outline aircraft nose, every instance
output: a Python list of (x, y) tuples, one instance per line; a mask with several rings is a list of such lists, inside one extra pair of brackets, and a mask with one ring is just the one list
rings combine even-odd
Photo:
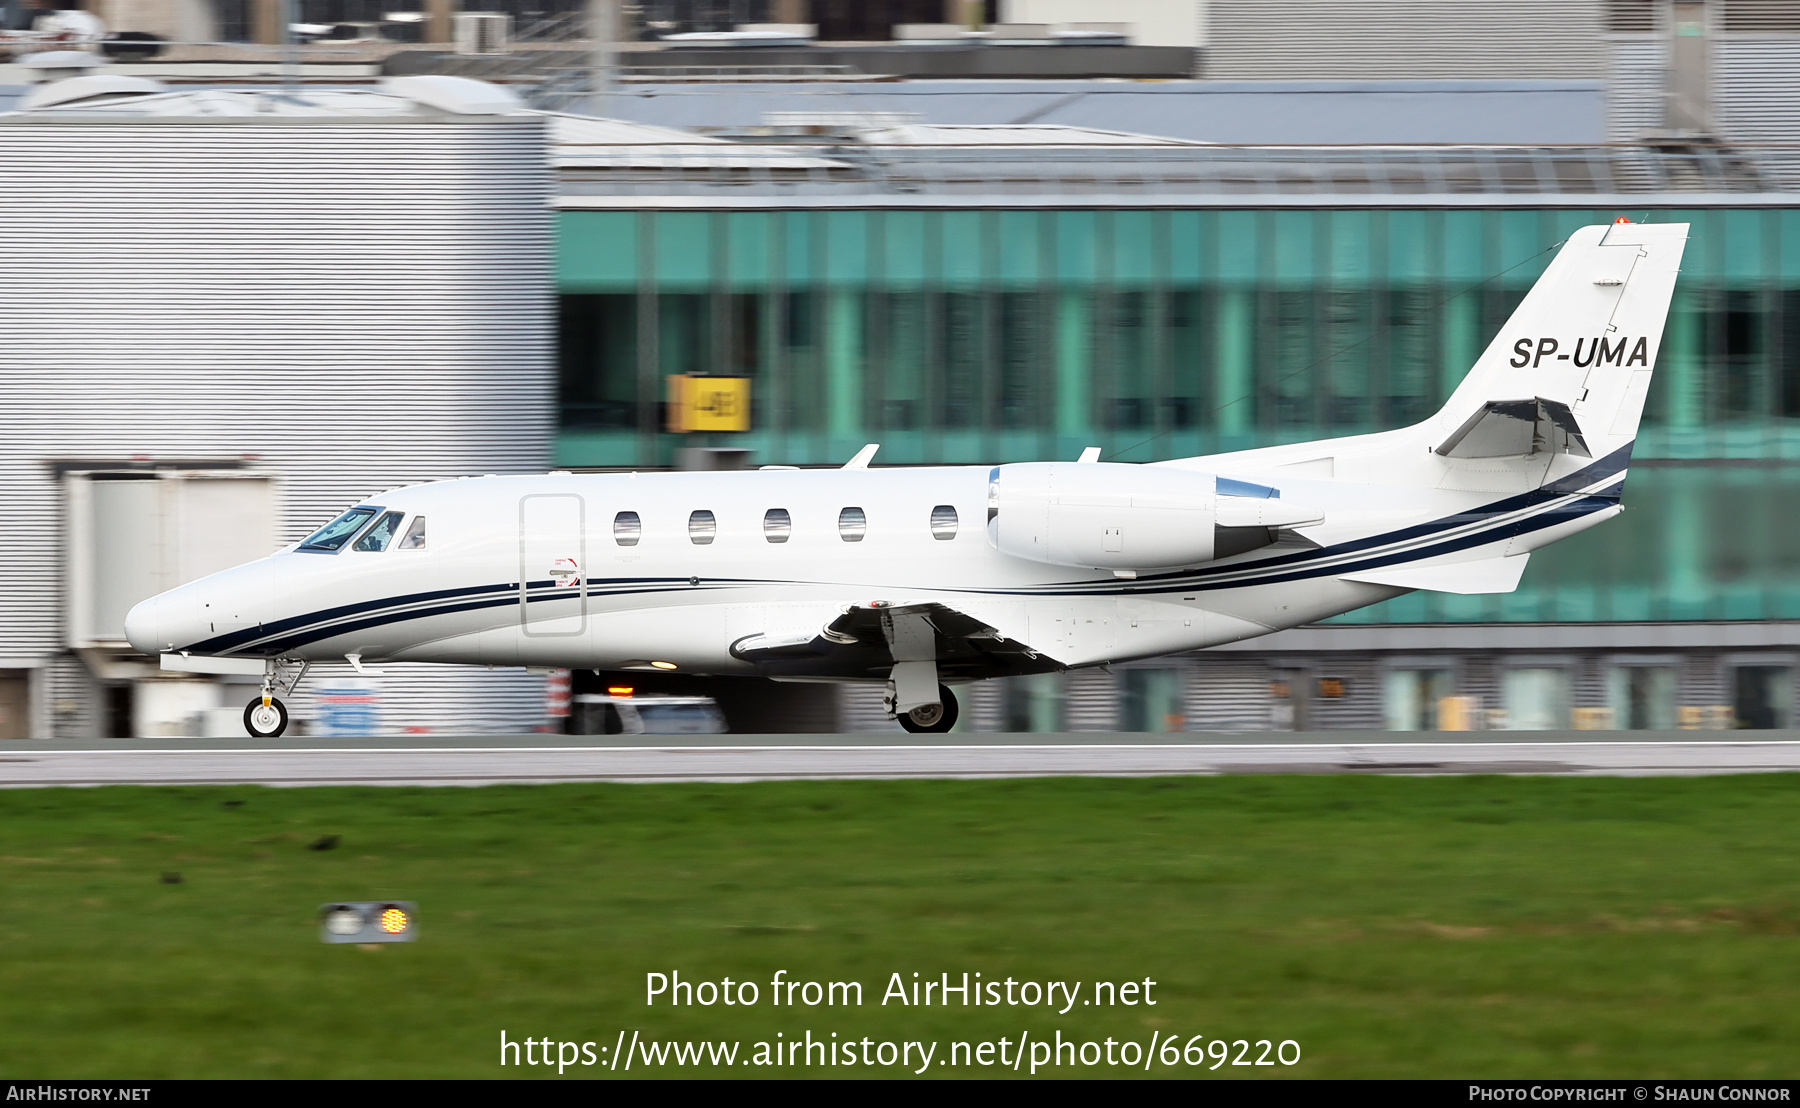
[(167, 640), (164, 634), (164, 628), (172, 614), (166, 593), (145, 600), (134, 606), (125, 617), (124, 630), (127, 639), (135, 650), (147, 655), (155, 656), (165, 650), (172, 649), (172, 643)]

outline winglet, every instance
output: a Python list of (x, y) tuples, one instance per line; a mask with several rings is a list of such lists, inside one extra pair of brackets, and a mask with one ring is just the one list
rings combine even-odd
[(842, 468), (846, 470), (857, 469), (868, 469), (871, 461), (879, 448), (879, 444), (871, 443), (866, 445), (853, 456)]
[(1101, 447), (1091, 446), (1083, 449), (1078, 459), (1078, 463), (1098, 463), (1102, 451)]

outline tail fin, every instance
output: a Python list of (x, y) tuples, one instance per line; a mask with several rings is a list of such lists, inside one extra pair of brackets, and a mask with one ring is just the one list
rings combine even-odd
[(1438, 453), (1453, 457), (1494, 457), (1563, 452), (1601, 459), (1629, 445), (1634, 440), (1656, 360), (1689, 225), (1616, 223), (1582, 228), (1572, 235), (1443, 408), (1427, 425)]

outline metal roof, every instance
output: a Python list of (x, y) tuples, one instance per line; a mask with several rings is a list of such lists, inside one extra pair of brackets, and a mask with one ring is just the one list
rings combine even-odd
[(1055, 124), (907, 124), (861, 129), (857, 135), (866, 144), (905, 146), (972, 147), (1023, 146), (1036, 148), (1101, 146), (1150, 147), (1203, 145), (1192, 141), (1130, 132)]
[(892, 82), (738, 83), (727, 85), (667, 83), (626, 85), (607, 98), (606, 115), (684, 129), (740, 132), (757, 125), (769, 112), (906, 112), (925, 124), (984, 125), (1056, 124), (1193, 141), (1235, 144), (1422, 144), (1581, 145), (1607, 142), (1604, 83), (1597, 81), (1142, 81), (1120, 80), (1018, 81), (913, 81)]
[(744, 142), (735, 156), (653, 168), (615, 166), (614, 171), (562, 175), (558, 203), (565, 207), (862, 207), (999, 206), (1036, 207), (1336, 205), (1544, 205), (1791, 204), (1800, 187), (1800, 146), (1657, 148), (1632, 144), (1559, 146), (1416, 145), (1412, 146), (1082, 145), (1066, 142), (926, 145), (884, 142), (885, 128), (817, 139), (818, 168), (804, 172), (778, 171), (778, 156), (790, 171), (806, 149), (787, 136), (779, 149)]
[[(356, 120), (445, 119), (473, 120), (532, 115), (514, 93), (500, 86), (458, 77), (426, 75), (388, 79), (375, 89), (312, 85), (180, 89), (171, 91), (132, 91), (116, 88), (117, 79), (103, 74), (70, 78), (36, 90), (19, 103), (23, 109), (3, 116), (8, 122), (94, 118), (116, 118), (199, 120)], [(62, 99), (32, 107), (33, 98), (53, 89), (92, 93), (75, 99), (67, 91)]]
[(555, 112), (543, 112), (548, 125), (553, 165), (564, 171), (607, 171), (668, 170), (680, 173), (715, 170), (782, 174), (851, 171), (850, 163), (821, 157), (809, 148), (792, 151), (781, 147), (751, 146), (717, 137), (632, 122)]

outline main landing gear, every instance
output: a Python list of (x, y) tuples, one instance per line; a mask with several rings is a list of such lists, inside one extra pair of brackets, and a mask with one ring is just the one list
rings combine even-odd
[(911, 733), (925, 733), (929, 734), (948, 733), (958, 720), (958, 704), (954, 695), (948, 687), (939, 684), (938, 688), (940, 703), (920, 706), (908, 712), (898, 714), (896, 718), (904, 730)]
[[(245, 729), (252, 738), (265, 739), (277, 738), (284, 733), (289, 721), (287, 709), (274, 694), (278, 691), (290, 695), (308, 670), (308, 662), (286, 663), (281, 659), (271, 658), (266, 660), (261, 693), (246, 706), (243, 717)], [(284, 663), (297, 666), (290, 677), (284, 677), (282, 670)]]

